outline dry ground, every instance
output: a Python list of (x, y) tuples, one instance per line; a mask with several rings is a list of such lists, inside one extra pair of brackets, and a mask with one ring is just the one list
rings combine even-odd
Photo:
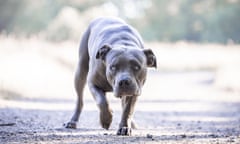
[(133, 136), (128, 137), (122, 136), (116, 136), (116, 132), (121, 113), (120, 100), (109, 94), (110, 104), (114, 112), (114, 116), (112, 124), (108, 131), (101, 128), (99, 124), (98, 111), (96, 104), (86, 88), (85, 93), (85, 105), (79, 123), (78, 130), (71, 130), (63, 128), (62, 124), (68, 121), (73, 112), (76, 96), (73, 88), (73, 84), (72, 80), (77, 61), (77, 48), (78, 44), (70, 42), (55, 44), (42, 41), (35, 38), (29, 39), (20, 39), (1, 37), (0, 44), (0, 143), (97, 143), (101, 144), (110, 143), (122, 144), (123, 143), (240, 143), (240, 107), (239, 74), (240, 50), (238, 45), (229, 46), (217, 45), (200, 45), (183, 43), (169, 44), (148, 44), (148, 47), (152, 47), (157, 55), (159, 68), (157, 70), (151, 69), (145, 86), (137, 104), (134, 118), (139, 127), (139, 129), (133, 131)]

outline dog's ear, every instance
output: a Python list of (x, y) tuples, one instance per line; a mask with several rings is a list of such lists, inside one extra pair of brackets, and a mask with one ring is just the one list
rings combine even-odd
[(100, 59), (105, 60), (106, 55), (111, 49), (112, 48), (108, 45), (106, 44), (104, 45), (98, 50), (96, 55), (96, 59)]
[(154, 54), (151, 49), (144, 49), (143, 51), (147, 59), (147, 66), (149, 67), (153, 67), (157, 68), (156, 56)]

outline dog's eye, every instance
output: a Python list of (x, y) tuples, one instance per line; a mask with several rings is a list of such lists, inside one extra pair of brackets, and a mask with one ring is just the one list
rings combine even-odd
[(139, 71), (140, 70), (140, 66), (138, 65), (134, 65), (133, 68), (135, 71)]
[(112, 71), (116, 71), (117, 68), (116, 65), (111, 65), (110, 68)]

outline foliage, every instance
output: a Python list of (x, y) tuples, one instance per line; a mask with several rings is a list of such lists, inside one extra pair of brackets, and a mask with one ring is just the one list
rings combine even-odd
[[(95, 13), (96, 17), (102, 15), (101, 11), (106, 10), (111, 14), (111, 10), (115, 8), (117, 12), (117, 16), (121, 17), (127, 20), (138, 29), (143, 36), (145, 40), (152, 41), (175, 41), (184, 40), (198, 42), (214, 42), (227, 43), (229, 42), (240, 43), (240, 32), (239, 34), (240, 26), (240, 0), (200, 0), (202, 1), (194, 0), (172, 0), (168, 1), (160, 0), (110, 0), (112, 1), (104, 0), (71, 0), (67, 1), (61, 0), (41, 0), (37, 1), (25, 0), (17, 1), (19, 0), (9, 0), (7, 1), (0, 1), (0, 32), (10, 34), (8, 33), (13, 33), (17, 35), (32, 35), (49, 30), (49, 27), (55, 20), (66, 6), (74, 8), (79, 14), (80, 18), (79, 22), (86, 23), (82, 21), (85, 17), (89, 17), (89, 13)], [(72, 39), (71, 35), (77, 35), (71, 33), (75, 31), (79, 32), (63, 25), (64, 29), (60, 29), (61, 34), (55, 33), (59, 40)], [(97, 7), (100, 8), (96, 11), (92, 11), (92, 9)], [(50, 36), (54, 35), (52, 32)], [(84, 24), (78, 24), (82, 26)]]
[(185, 40), (199, 42), (217, 42), (226, 43), (229, 41), (240, 42), (240, 15), (237, 13), (240, 13), (240, 1), (220, 0), (203, 0), (199, 1), (195, 0), (185, 0), (181, 1), (175, 0), (168, 1), (158, 0), (152, 0), (152, 6), (145, 11), (145, 17), (138, 20), (134, 20), (132, 21), (141, 31), (147, 40), (174, 41)]

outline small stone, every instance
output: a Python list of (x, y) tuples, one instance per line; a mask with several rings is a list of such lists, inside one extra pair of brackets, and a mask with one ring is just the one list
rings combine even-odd
[(218, 138), (218, 135), (212, 134), (207, 135), (212, 138)]
[(231, 143), (235, 142), (234, 138), (229, 138), (231, 139), (227, 140), (227, 142)]
[(179, 136), (181, 136), (181, 138), (185, 138), (188, 137), (184, 134), (183, 134)]
[(153, 135), (151, 134), (147, 134), (147, 138), (148, 138), (152, 139), (153, 137)]
[(195, 135), (190, 135), (189, 138), (195, 138)]

